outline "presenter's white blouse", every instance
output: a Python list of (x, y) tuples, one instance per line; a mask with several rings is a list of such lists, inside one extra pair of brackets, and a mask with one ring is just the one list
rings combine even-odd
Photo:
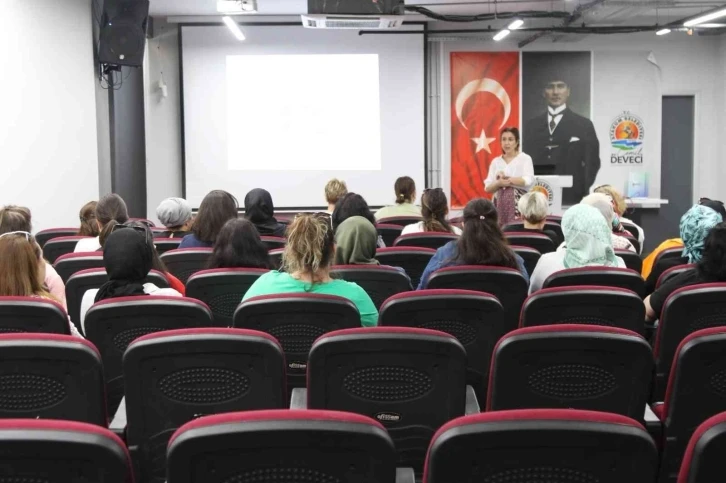
[(528, 190), (534, 185), (535, 179), (532, 158), (527, 154), (520, 152), (509, 164), (500, 156), (494, 159), (490, 166), (488, 175), (485, 181), (485, 188), (496, 181), (496, 174), (502, 170), (508, 177), (520, 177), (524, 179), (525, 183), (523, 189)]

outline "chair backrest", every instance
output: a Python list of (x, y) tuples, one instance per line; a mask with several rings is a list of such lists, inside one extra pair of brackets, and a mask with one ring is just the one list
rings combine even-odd
[(84, 339), (68, 335), (27, 333), (23, 334), (0, 334), (0, 418), (50, 419), (79, 421), (104, 426), (108, 424), (106, 413), (103, 372), (101, 357), (94, 345)]
[(623, 249), (615, 249), (615, 255), (623, 259), (626, 265), (626, 268), (631, 269), (639, 273), (643, 272), (642, 271), (642, 265), (643, 261), (638, 253)]
[(270, 271), (265, 269), (245, 268), (228, 268), (222, 269), (203, 270), (192, 275), (188, 280), (186, 286), (186, 296), (200, 300), (209, 306), (214, 317), (215, 325), (228, 327), (232, 326), (234, 313), (250, 286), (263, 274)]
[(661, 419), (664, 423), (664, 456), (661, 473), (662, 477), (673, 480), (676, 476), (689, 440), (702, 422), (713, 416), (726, 411), (726, 359), (722, 356), (726, 350), (726, 327), (714, 327), (692, 333), (682, 340), (676, 351), (669, 376), (666, 393), (661, 411)]
[(47, 260), (51, 264), (55, 263), (56, 259), (63, 255), (74, 252), (75, 247), (79, 240), (89, 238), (85, 236), (63, 236), (59, 237), (55, 237), (47, 241), (42, 248), (43, 252), (43, 258)]
[[(564, 239), (561, 224), (561, 218), (556, 219), (556, 221), (552, 220), (548, 217), (543, 228), (543, 230), (551, 231), (555, 233), (559, 241), (563, 241)], [(516, 221), (507, 225), (506, 229), (513, 231), (524, 231), (524, 221)]]
[(9, 482), (76, 482), (133, 483), (133, 473), (129, 453), (123, 441), (109, 430), (94, 424), (70, 421), (23, 419), (0, 420), (0, 465), (3, 469), (3, 479)]
[(487, 411), (541, 408), (583, 409), (621, 414), (642, 422), (649, 395), (654, 362), (650, 346), (638, 333), (613, 327), (581, 325), (552, 325), (519, 329), (507, 334), (497, 343), (492, 356)]
[(545, 234), (528, 232), (505, 232), (504, 234), (509, 243), (512, 245), (524, 246), (534, 248), (542, 254), (549, 253), (555, 251), (556, 247), (551, 238)]
[(670, 268), (661, 273), (656, 283), (656, 289), (658, 288), (671, 278), (696, 268), (696, 264), (685, 264), (681, 265), (678, 265)]
[(122, 357), (129, 344), (136, 339), (147, 334), (169, 330), (188, 328), (210, 327), (212, 323), (212, 314), (208, 307), (200, 301), (190, 298), (159, 296), (135, 296), (107, 299), (93, 305), (88, 311), (85, 317), (85, 336), (98, 348), (103, 360), (109, 412), (114, 412), (123, 395)]
[(392, 440), (380, 423), (362, 415), (332, 411), (308, 410), (270, 410), (221, 414), (197, 419), (181, 427), (171, 438), (168, 449), (168, 483), (190, 483), (219, 481), (222, 474), (228, 482), (258, 482), (262, 483), (317, 482), (395, 483), (396, 479), (395, 452)]
[(376, 227), (378, 234), (383, 240), (386, 246), (389, 247), (393, 246), (395, 240), (400, 236), (403, 229), (403, 226), (396, 224), (385, 224), (377, 223)]
[(641, 252), (641, 246), (640, 242), (636, 236), (633, 236), (623, 235), (623, 238), (627, 239), (633, 246), (638, 254), (642, 253)]
[(0, 333), (35, 333), (70, 334), (70, 327), (67, 314), (61, 305), (51, 300), (34, 297), (8, 297), (2, 296), (0, 300)]
[(467, 265), (443, 268), (434, 272), (429, 279), (427, 288), (434, 289), (459, 289), (479, 291), (493, 294), (500, 302), (504, 310), (505, 323), (510, 330), (514, 330), (517, 326), (522, 305), (527, 296), (528, 290), (528, 283), (518, 270), (506, 267)]
[(581, 410), (538, 409), (488, 412), (459, 418), (444, 425), (433, 438), (428, 453), (423, 483), (528, 482), (568, 482), (587, 483), (602, 482), (641, 483), (654, 481), (658, 463), (658, 453), (655, 443), (639, 422), (621, 415)]
[(392, 247), (388, 248), (381, 248), (376, 251), (376, 259), (383, 265), (403, 268), (411, 279), (411, 283), (412, 287), (417, 287), (422, 274), (436, 250), (430, 248), (416, 247)]
[(589, 266), (577, 268), (567, 269), (559, 271), (549, 276), (543, 284), (543, 288), (565, 287), (579, 285), (592, 285), (624, 288), (633, 291), (642, 298), (645, 293), (645, 283), (640, 273), (627, 268), (623, 268), (599, 266)]
[(319, 338), (311, 348), (308, 365), (308, 408), (346, 411), (368, 416), (378, 420), (386, 427), (395, 444), (398, 456), (398, 467), (413, 467), (416, 473), (422, 473), (428, 443), (437, 429), (449, 420), (465, 415), (465, 388), (466, 350), (453, 336), (438, 331), (401, 327), (377, 327), (349, 329), (329, 333)]
[(234, 314), (234, 327), (257, 330), (270, 334), (278, 340), (284, 349), (286, 359), (288, 388), (305, 387), (307, 361), (310, 348), (315, 340), (326, 333), (336, 330), (359, 327), (361, 323), (360, 315), (354, 303), (345, 298), (336, 296), (310, 293), (289, 293), (285, 294), (266, 295), (250, 298), (241, 303)]
[(656, 400), (663, 400), (666, 386), (677, 347), (689, 334), (706, 328), (726, 326), (726, 283), (714, 283), (683, 287), (674, 291), (666, 300), (663, 306), (656, 335), (654, 351), (656, 359), (656, 377), (653, 395)]
[(171, 250), (164, 253), (161, 258), (169, 271), (183, 283), (185, 284), (191, 275), (206, 268), (212, 253), (212, 248), (186, 248)]
[(409, 216), (396, 216), (392, 217), (382, 218), (376, 221), (379, 224), (387, 224), (398, 225), (404, 227), (408, 225), (417, 223), (423, 221), (423, 217)]
[(182, 238), (154, 238), (154, 245), (158, 254), (161, 255), (169, 251), (174, 250), (178, 248), (181, 242)]
[(123, 359), (127, 422), (127, 443), (139, 449), (137, 467), (143, 481), (164, 480), (166, 473), (165, 459), (167, 442), (176, 429), (199, 416), (237, 411), (284, 408), (287, 402), (285, 387), (285, 363), (282, 348), (274, 338), (262, 332), (223, 328), (173, 330), (146, 335), (131, 343), (124, 354)]
[(282, 237), (272, 236), (261, 236), (261, 240), (268, 250), (272, 250), (277, 249), (284, 248), (287, 242), (286, 238)]
[(48, 240), (55, 238), (67, 236), (77, 236), (79, 229), (78, 227), (68, 227), (66, 228), (53, 228), (40, 231), (34, 235), (35, 240), (39, 245), (42, 248)]
[(726, 452), (726, 412), (715, 415), (703, 422), (694, 432), (687, 447), (679, 473), (677, 483), (717, 482), (723, 478), (724, 468), (723, 456)]
[(513, 245), (509, 247), (518, 255), (523, 259), (524, 263), (527, 273), (531, 276), (542, 254), (536, 249), (531, 247), (525, 246)]
[(437, 249), (445, 245), (451, 241), (455, 241), (459, 239), (459, 235), (451, 233), (427, 232), (423, 232), (419, 233), (414, 233), (400, 236), (394, 241), (393, 246), (410, 246)]
[(677, 258), (681, 258), (683, 255), (684, 246), (679, 247), (674, 247), (666, 249), (660, 252), (656, 257), (653, 263), (654, 268), (658, 262), (666, 259)]
[(505, 322), (502, 306), (498, 299), (490, 294), (476, 291), (445, 289), (429, 289), (398, 294), (386, 300), (379, 310), (379, 325), (390, 327), (415, 327), (440, 331), (454, 335), (467, 351), (467, 383), (473, 386), (481, 402), (486, 398), (487, 390), (489, 365), (493, 348), (499, 338), (517, 327)]
[(643, 334), (644, 330), (645, 308), (642, 299), (635, 293), (629, 290), (615, 287), (591, 286), (573, 286), (542, 289), (529, 296), (523, 304), (520, 319), (520, 327), (542, 326), (556, 324), (578, 324), (617, 327)]
[(100, 252), (88, 252), (84, 253), (69, 253), (58, 257), (53, 265), (56, 271), (64, 282), (67, 283), (70, 277), (75, 273), (83, 270), (99, 268), (104, 268), (103, 254)]
[(356, 283), (364, 289), (370, 297), (377, 309), (389, 297), (395, 294), (411, 290), (412, 288), (410, 279), (400, 271), (393, 267), (387, 266), (365, 265), (336, 265), (332, 267), (331, 275), (332, 277)]
[(275, 269), (281, 269), (282, 265), (284, 253), (284, 247), (279, 249), (269, 250), (269, 254), (272, 265)]

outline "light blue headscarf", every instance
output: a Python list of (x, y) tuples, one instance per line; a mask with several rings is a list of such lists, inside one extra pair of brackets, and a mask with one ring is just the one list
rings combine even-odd
[(712, 228), (717, 224), (723, 221), (721, 214), (711, 208), (697, 204), (688, 210), (682, 217), (680, 221), (680, 232), (684, 245), (682, 256), (688, 258), (689, 263), (695, 263), (701, 260), (706, 237)]
[(562, 219), (562, 229), (566, 244), (566, 250), (564, 264), (566, 268), (575, 268), (587, 266), (617, 266), (617, 261), (612, 244), (611, 228), (600, 211), (594, 207), (584, 204), (579, 204), (573, 206), (566, 211)]

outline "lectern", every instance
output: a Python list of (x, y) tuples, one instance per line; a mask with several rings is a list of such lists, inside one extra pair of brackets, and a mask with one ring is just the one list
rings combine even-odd
[(548, 200), (550, 208), (550, 214), (555, 215), (562, 215), (564, 212), (562, 205), (562, 192), (563, 188), (571, 188), (573, 185), (573, 176), (569, 175), (565, 176), (551, 175), (545, 176), (535, 176), (535, 183), (531, 190), (537, 190), (545, 194)]

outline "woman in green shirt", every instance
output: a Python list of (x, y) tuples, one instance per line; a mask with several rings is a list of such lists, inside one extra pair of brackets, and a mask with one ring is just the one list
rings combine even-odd
[(421, 207), (414, 205), (416, 198), (416, 186), (414, 180), (408, 176), (404, 176), (397, 179), (394, 186), (396, 197), (396, 201), (394, 205), (384, 207), (378, 210), (375, 214), (375, 219), (380, 220), (386, 218), (399, 216), (418, 217), (422, 217)]
[(369, 295), (357, 283), (331, 279), (330, 270), (335, 257), (335, 247), (334, 232), (331, 226), (329, 217), (316, 214), (304, 214), (298, 216), (289, 226), (286, 246), (283, 258), (283, 267), (285, 271), (272, 271), (263, 275), (252, 285), (243, 298), (243, 300), (262, 295), (306, 292), (340, 296), (348, 299), (356, 305), (361, 317), (361, 326), (377, 326), (378, 312)]

